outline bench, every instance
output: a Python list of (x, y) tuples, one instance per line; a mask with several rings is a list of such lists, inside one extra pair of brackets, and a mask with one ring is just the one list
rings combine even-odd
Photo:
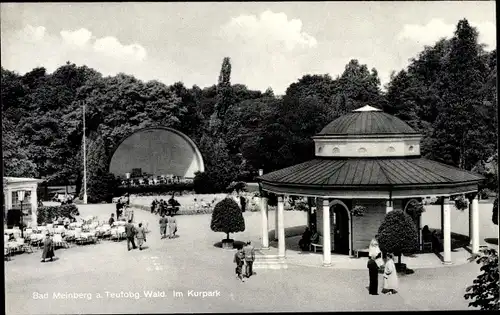
[(358, 258), (360, 257), (360, 253), (364, 253), (362, 254), (366, 253), (368, 257), (369, 249), (370, 248), (365, 248), (363, 249), (357, 249), (356, 252), (356, 257)]
[(323, 246), (323, 244), (322, 246), (323, 240), (321, 236), (319, 238), (319, 242), (318, 244), (314, 243), (311, 243), (310, 245), (310, 249), (313, 249), (315, 253), (316, 252), (318, 248), (322, 250)]

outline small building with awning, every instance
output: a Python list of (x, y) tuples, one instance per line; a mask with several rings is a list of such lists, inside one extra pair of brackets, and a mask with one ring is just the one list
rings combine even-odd
[[(284, 201), (287, 196), (307, 197), (310, 205), (316, 205), (315, 225), (323, 241), (323, 265), (331, 265), (331, 252), (341, 254), (352, 255), (355, 251), (367, 248), (387, 213), (396, 209), (403, 211), (412, 199), (419, 201), (431, 196), (440, 198), (444, 254), (444, 264), (451, 264), (451, 220), (453, 200), (456, 196), (465, 195), (469, 200), (470, 235), (473, 254), (479, 252), (479, 240), (478, 193), (479, 184), (484, 178), (477, 174), (421, 157), (421, 134), (400, 119), (368, 105), (338, 118), (326, 126), (313, 139), (315, 143), (315, 159), (259, 176), (258, 180), (263, 192), (272, 193), (278, 195), (276, 228), (278, 241), (278, 254), (281, 259), (285, 259)], [(261, 200), (262, 224), (262, 248), (269, 248), (267, 201), (265, 193)], [(366, 207), (366, 213), (362, 216), (351, 216), (351, 209), (358, 205)]]

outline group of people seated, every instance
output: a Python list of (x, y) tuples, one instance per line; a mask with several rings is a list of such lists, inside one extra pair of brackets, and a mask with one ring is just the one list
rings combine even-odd
[(312, 228), (306, 227), (306, 228), (300, 240), (299, 241), (299, 247), (300, 247), (302, 251), (309, 251), (311, 246), (311, 244), (318, 244), (320, 236), (315, 226), (313, 225), (312, 224)]
[(162, 199), (158, 200), (157, 199), (153, 200), (152, 204), (151, 205), (151, 213), (155, 214), (159, 214), (160, 216), (175, 213), (179, 210), (180, 204), (173, 196), (167, 202)]

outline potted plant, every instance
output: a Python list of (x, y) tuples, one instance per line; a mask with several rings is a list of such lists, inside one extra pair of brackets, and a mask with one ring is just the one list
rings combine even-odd
[(458, 196), (454, 199), (455, 206), (457, 209), (462, 211), (467, 209), (468, 207), (468, 200), (462, 195)]
[(245, 230), (245, 224), (243, 216), (239, 206), (232, 198), (225, 198), (216, 204), (213, 211), (212, 215), (211, 224), (211, 230), (215, 232), (222, 232), (226, 233), (226, 239), (222, 240), (222, 247), (225, 249), (232, 249), (234, 246), (234, 240), (229, 238), (229, 234), (232, 233), (241, 232)]

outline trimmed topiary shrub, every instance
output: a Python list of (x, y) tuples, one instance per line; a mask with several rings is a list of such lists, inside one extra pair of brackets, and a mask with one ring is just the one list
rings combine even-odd
[(221, 232), (226, 233), (227, 237), (226, 239), (229, 240), (229, 233), (243, 232), (245, 229), (245, 224), (243, 216), (240, 208), (234, 200), (230, 198), (225, 198), (216, 204), (213, 211), (212, 215), (211, 224), (211, 230), (215, 232)]
[(47, 206), (39, 207), (37, 211), (37, 223), (40, 225), (46, 223), (51, 223), (59, 217), (67, 217), (78, 216), (79, 212), (77, 206), (73, 204), (65, 204), (67, 205), (55, 206)]
[(385, 253), (392, 253), (398, 257), (398, 264), (401, 264), (401, 255), (403, 254), (407, 255), (416, 253), (418, 250), (418, 236), (416, 227), (411, 217), (402, 211), (399, 210), (395, 210), (387, 213), (378, 231), (378, 240), (381, 251)]

